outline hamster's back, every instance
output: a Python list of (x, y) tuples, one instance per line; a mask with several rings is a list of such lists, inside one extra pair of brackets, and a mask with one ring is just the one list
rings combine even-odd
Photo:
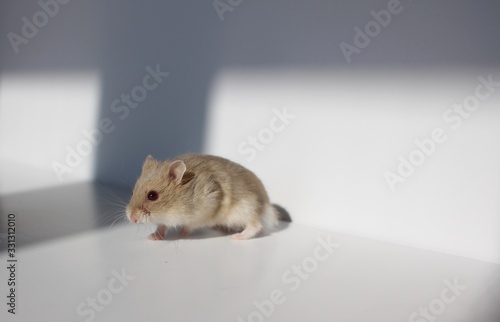
[(208, 181), (214, 181), (219, 184), (225, 196), (235, 200), (240, 200), (250, 196), (255, 196), (258, 202), (264, 203), (269, 203), (269, 199), (266, 191), (260, 179), (254, 173), (242, 166), (236, 163), (221, 157), (210, 155), (203, 155), (188, 153), (175, 158), (183, 161), (186, 165), (186, 172), (193, 172), (198, 183), (202, 183)]

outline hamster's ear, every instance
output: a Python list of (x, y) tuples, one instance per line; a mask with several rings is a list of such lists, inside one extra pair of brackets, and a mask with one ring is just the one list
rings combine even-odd
[(172, 180), (177, 184), (179, 184), (182, 180), (184, 174), (186, 170), (186, 166), (184, 162), (180, 160), (177, 160), (168, 165), (168, 174), (171, 180)]
[(158, 162), (150, 155), (148, 155), (145, 160), (143, 164), (142, 171), (144, 172), (150, 169), (152, 169), (150, 168)]

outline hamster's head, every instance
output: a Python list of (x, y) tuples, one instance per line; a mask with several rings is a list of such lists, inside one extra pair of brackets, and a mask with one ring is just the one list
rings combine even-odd
[(189, 204), (189, 187), (194, 175), (186, 171), (186, 166), (184, 162), (180, 160), (176, 160), (171, 162), (159, 162), (149, 155), (144, 162), (141, 174), (135, 185), (132, 196), (126, 208), (126, 214), (128, 219), (133, 223), (164, 223), (170, 225), (176, 225), (180, 224), (181, 214), (186, 211), (186, 205)]

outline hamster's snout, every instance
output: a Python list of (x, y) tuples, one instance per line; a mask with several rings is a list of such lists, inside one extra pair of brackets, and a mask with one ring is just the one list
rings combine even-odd
[(136, 214), (138, 213), (132, 213), (130, 216), (130, 221), (134, 223), (138, 223), (140, 219), (138, 215)]
[(137, 224), (138, 223), (143, 223), (146, 221), (146, 217), (150, 215), (150, 212), (144, 209), (137, 209), (134, 211), (130, 212), (127, 214), (130, 221)]

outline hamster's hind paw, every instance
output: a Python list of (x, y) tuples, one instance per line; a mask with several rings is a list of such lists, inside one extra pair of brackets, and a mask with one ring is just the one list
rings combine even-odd
[(183, 227), (179, 233), (180, 238), (181, 237), (184, 237), (188, 236), (191, 232), (191, 230), (189, 228), (185, 227)]
[(242, 232), (231, 235), (231, 238), (235, 240), (245, 240), (250, 239), (257, 235), (261, 230), (263, 226), (259, 223), (255, 223), (257, 224), (252, 224), (245, 226), (244, 230)]

